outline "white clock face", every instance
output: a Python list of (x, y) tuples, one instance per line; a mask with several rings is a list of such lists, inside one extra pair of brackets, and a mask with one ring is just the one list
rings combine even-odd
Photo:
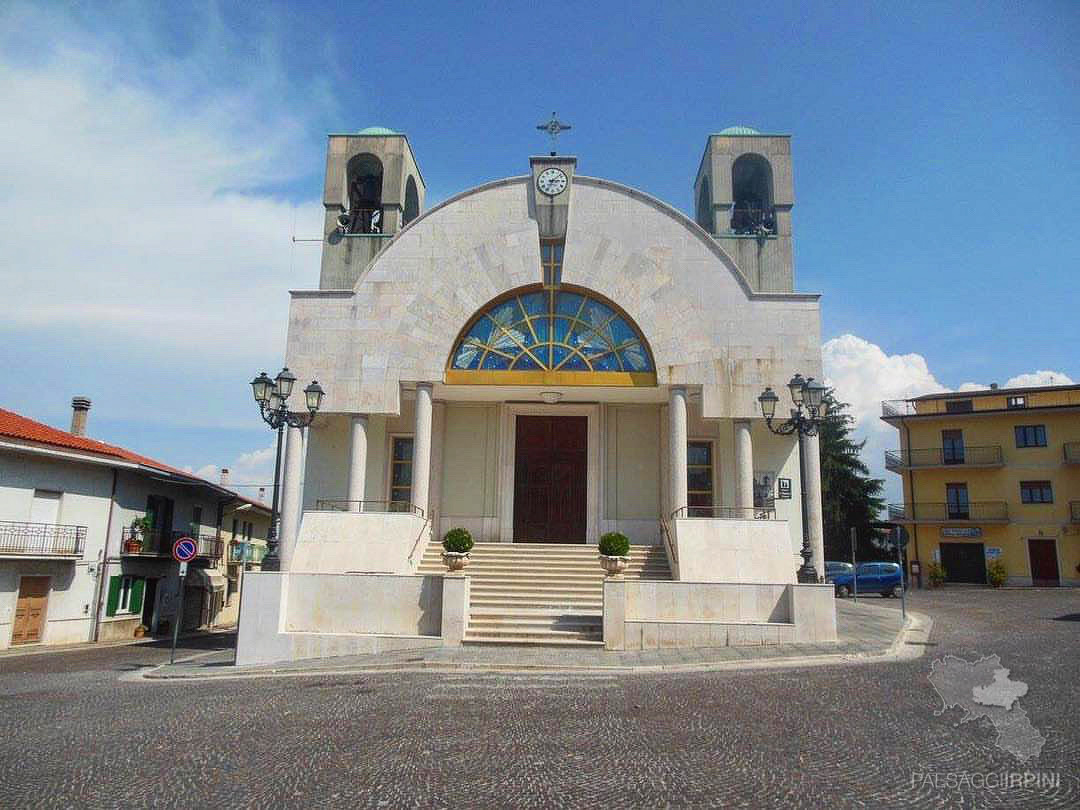
[(549, 196), (555, 196), (565, 190), (568, 183), (568, 179), (565, 173), (559, 169), (555, 168), (548, 168), (539, 174), (537, 181), (537, 186), (540, 191)]

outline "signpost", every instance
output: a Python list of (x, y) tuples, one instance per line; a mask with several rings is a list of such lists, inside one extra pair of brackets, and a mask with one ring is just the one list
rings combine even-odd
[(174, 663), (179, 630), (183, 619), (183, 604), (185, 585), (185, 579), (189, 563), (197, 554), (197, 541), (190, 537), (185, 536), (176, 540), (172, 549), (172, 556), (179, 564), (179, 599), (176, 619), (174, 623), (174, 631), (170, 656), (170, 664)]
[(857, 541), (857, 531), (856, 527), (851, 527), (851, 548), (853, 571), (853, 602), (857, 603), (857, 596), (858, 592), (857, 577), (856, 547)]
[(894, 530), (894, 540), (897, 551), (897, 561), (899, 565), (901, 578), (901, 595), (902, 615), (906, 622), (906, 596), (907, 586), (904, 575), (905, 569), (903, 563), (902, 550), (906, 546), (908, 539), (906, 531), (898, 525)]

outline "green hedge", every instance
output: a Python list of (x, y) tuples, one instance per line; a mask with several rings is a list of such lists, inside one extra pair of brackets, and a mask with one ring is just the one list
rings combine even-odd
[(442, 544), (445, 551), (455, 553), (467, 553), (473, 548), (474, 542), (469, 531), (463, 528), (453, 528), (447, 532), (443, 539)]
[(599, 553), (606, 556), (627, 556), (630, 549), (630, 543), (628, 538), (623, 534), (619, 532), (609, 532), (601, 536), (599, 544)]

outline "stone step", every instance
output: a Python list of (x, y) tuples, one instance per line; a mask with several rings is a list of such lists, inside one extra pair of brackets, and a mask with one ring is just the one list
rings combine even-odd
[(527, 595), (518, 596), (488, 596), (470, 597), (470, 611), (476, 608), (487, 608), (514, 611), (522, 609), (562, 610), (578, 612), (594, 612), (599, 615), (602, 611), (602, 598), (590, 597), (564, 597), (557, 599), (549, 597), (535, 597)]
[(470, 627), (463, 638), (465, 642), (517, 644), (586, 644), (592, 646), (599, 646), (603, 644), (601, 631), (585, 632), (542, 630), (533, 630), (509, 627), (504, 629), (475, 631)]
[(555, 617), (533, 617), (526, 615), (500, 614), (489, 616), (470, 616), (469, 631), (476, 632), (517, 628), (528, 630), (543, 630), (598, 633), (602, 632), (602, 616), (583, 616), (579, 615), (572, 619)]
[[(556, 583), (565, 582), (594, 583), (603, 580), (603, 572), (599, 570), (583, 572), (576, 571), (554, 572), (543, 570), (495, 570), (476, 568), (469, 566), (464, 569), (463, 573), (471, 578), (474, 584), (479, 581), (487, 582), (498, 581), (514, 582), (518, 581), (529, 582), (535, 581)], [(663, 580), (670, 579), (668, 575), (657, 572), (628, 572), (624, 576), (635, 579)], [(419, 570), (418, 573), (429, 574), (442, 574), (446, 571), (427, 571)]]

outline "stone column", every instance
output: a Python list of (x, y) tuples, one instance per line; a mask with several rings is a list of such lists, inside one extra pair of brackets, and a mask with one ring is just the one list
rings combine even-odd
[(367, 436), (368, 418), (366, 414), (355, 414), (351, 416), (350, 427), (350, 448), (347, 493), (348, 506), (350, 511), (360, 511), (360, 501), (364, 500), (365, 490), (367, 452)]
[(670, 508), (672, 512), (687, 507), (687, 393), (684, 387), (672, 387), (669, 393), (669, 430)]
[[(754, 505), (753, 453), (751, 431), (751, 424), (749, 420), (735, 420), (734, 425), (734, 460), (735, 506), (742, 509), (751, 509)], [(750, 517), (750, 513), (745, 513), (744, 517)]]
[(824, 571), (823, 516), (819, 440), (817, 434), (802, 437), (800, 451), (803, 455), (806, 479), (803, 483), (807, 499), (807, 515), (810, 546), (813, 553), (812, 562), (820, 581), (823, 581)]
[(431, 464), (432, 404), (432, 383), (418, 383), (416, 390), (415, 417), (412, 476), (412, 503), (423, 509), (426, 516), (429, 509), (429, 491)]
[(278, 553), (281, 561), (280, 570), (284, 572), (290, 570), (301, 515), (301, 480), (303, 460), (303, 434), (301, 428), (287, 427), (286, 432), (285, 457), (283, 462), (282, 485), (282, 494), (280, 508), (280, 529), (278, 539)]

